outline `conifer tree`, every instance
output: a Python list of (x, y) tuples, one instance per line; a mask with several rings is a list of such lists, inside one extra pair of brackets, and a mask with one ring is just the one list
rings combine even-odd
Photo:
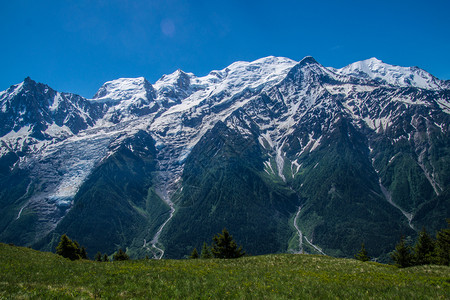
[(402, 235), (400, 242), (396, 245), (395, 250), (390, 254), (391, 258), (395, 263), (395, 265), (401, 268), (408, 267), (412, 265), (413, 265), (413, 255), (411, 254), (411, 250), (410, 246), (406, 245), (405, 240), (404, 242), (404, 238)]
[(102, 254), (99, 252), (97, 252), (94, 258), (95, 261), (101, 262), (102, 260)]
[(433, 262), (433, 258), (435, 247), (435, 243), (431, 237), (428, 234), (425, 229), (424, 227), (419, 234), (419, 236), (417, 242), (415, 245), (414, 250), (414, 264), (417, 265), (431, 264)]
[(201, 256), (199, 256), (203, 259), (209, 259), (213, 257), (209, 246), (205, 243), (204, 242), (202, 248), (201, 252)]
[(80, 255), (81, 259), (88, 259), (86, 248), (83, 246), (81, 248)]
[(227, 259), (232, 258), (238, 258), (244, 256), (245, 252), (242, 250), (242, 246), (238, 247), (232, 236), (229, 233), (225, 227), (221, 232), (213, 237), (213, 243), (211, 251), (215, 258), (223, 258)]
[(80, 254), (81, 252), (81, 248), (79, 244), (76, 240), (72, 240), (73, 244), (74, 242), (75, 247)]
[(80, 251), (79, 247), (77, 247), (78, 243), (74, 242), (65, 234), (63, 234), (57, 247), (56, 248), (56, 253), (62, 256), (71, 260), (76, 260), (81, 258)]
[(196, 248), (195, 247), (191, 253), (189, 258), (192, 259), (198, 259), (199, 257), (199, 256), (198, 252)]
[(109, 262), (110, 261), (107, 254), (105, 253), (103, 256), (103, 257), (102, 261), (105, 262)]
[(437, 234), (436, 239), (436, 246), (435, 250), (436, 256), (436, 262), (437, 264), (450, 266), (450, 219), (448, 219), (447, 222), (449, 226), (449, 228), (440, 230)]
[(355, 256), (355, 258), (361, 261), (365, 262), (370, 260), (370, 258), (366, 249), (364, 243), (362, 243), (361, 248), (361, 249)]
[(113, 259), (114, 261), (118, 261), (129, 260), (129, 256), (120, 248), (117, 253), (116, 252), (113, 256)]

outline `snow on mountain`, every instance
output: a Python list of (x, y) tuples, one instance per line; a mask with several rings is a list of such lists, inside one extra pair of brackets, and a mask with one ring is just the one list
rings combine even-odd
[(93, 97), (93, 100), (100, 101), (109, 102), (107, 101), (122, 102), (120, 101), (134, 102), (140, 100), (148, 101), (152, 99), (155, 95), (152, 95), (153, 89), (150, 83), (143, 77), (139, 77), (137, 78), (121, 78), (104, 83)]
[(447, 84), (443, 81), (438, 79), (429, 73), (417, 67), (404, 67), (391, 65), (387, 64), (376, 58), (371, 58), (369, 59), (353, 63), (340, 69), (328, 68), (331, 70), (341, 75), (347, 75), (365, 78), (393, 86), (404, 87), (414, 87), (432, 90), (440, 90), (444, 88), (448, 88)]
[(63, 138), (71, 135), (76, 134), (82, 130), (94, 125), (95, 121), (101, 116), (101, 107), (98, 105), (93, 105), (88, 101), (80, 96), (69, 93), (64, 93), (55, 91), (45, 84), (37, 83), (27, 77), (22, 83), (12, 86), (7, 90), (1, 93), (0, 98), (0, 135), (4, 141), (8, 141), (13, 149), (18, 149), (14, 144), (24, 144), (25, 139), (27, 147), (45, 140), (49, 141), (55, 138)]
[(106, 82), (98, 91), (91, 101), (94, 103), (105, 103), (109, 108), (103, 119), (115, 124), (157, 111), (160, 107), (155, 100), (156, 98), (156, 93), (152, 85), (143, 77), (139, 77), (137, 78), (121, 78), (111, 81)]
[(252, 90), (258, 90), (264, 87), (270, 86), (275, 83), (281, 80), (297, 62), (287, 58), (270, 56), (251, 62), (247, 62), (239, 61), (232, 64), (223, 70), (210, 72), (207, 76), (200, 78), (200, 81), (214, 86), (211, 95), (219, 95), (224, 92), (235, 93), (239, 93), (245, 88)]
[[(159, 160), (163, 182), (176, 183), (181, 174), (184, 161), (200, 138), (219, 121), (223, 121), (237, 109), (243, 105), (264, 88), (269, 88), (283, 79), (289, 71), (297, 62), (287, 58), (277, 57), (271, 57), (264, 58), (251, 62), (236, 62), (222, 70), (216, 70), (203, 77), (199, 77), (179, 71), (164, 77), (155, 84), (155, 88), (164, 94), (158, 94), (158, 100), (163, 97), (168, 83), (177, 83), (173, 89), (179, 91), (181, 87), (190, 94), (179, 103), (170, 107), (154, 120), (150, 126), (150, 130), (159, 150)], [(189, 84), (180, 85), (180, 76), (189, 77)], [(176, 187), (169, 184), (169, 193)], [(167, 189), (167, 185), (162, 188)]]
[[(171, 74), (165, 75), (152, 86), (145, 78), (122, 78), (106, 82), (90, 100), (71, 94), (57, 92), (42, 84), (26, 89), (27, 81), (0, 93), (0, 114), (9, 125), (1, 139), (0, 157), (10, 152), (23, 151), (23, 156), (18, 163), (18, 167), (30, 170), (31, 178), (45, 183), (35, 187), (35, 193), (29, 202), (30, 207), (54, 213), (50, 223), (54, 226), (63, 216), (55, 207), (70, 207), (73, 198), (82, 184), (98, 164), (115, 151), (122, 141), (142, 130), (149, 132), (156, 142), (158, 166), (158, 179), (154, 186), (163, 199), (169, 199), (172, 192), (177, 188), (183, 169), (185, 159), (204, 134), (220, 121), (226, 121), (232, 114), (240, 109), (259, 127), (261, 144), (272, 151), (273, 155), (266, 164), (275, 174), (284, 179), (284, 169), (289, 165), (292, 173), (300, 168), (295, 159), (287, 163), (286, 156), (289, 146), (297, 142), (301, 151), (296, 154), (297, 159), (306, 149), (313, 151), (321, 145), (321, 129), (330, 124), (341, 108), (355, 120), (363, 120), (374, 130), (385, 129), (393, 117), (385, 115), (383, 111), (393, 100), (412, 105), (432, 105), (429, 99), (424, 96), (415, 102), (406, 94), (382, 91), (379, 98), (374, 96), (379, 88), (376, 82), (393, 87), (416, 87), (437, 92), (446, 87), (445, 82), (418, 68), (408, 68), (388, 65), (374, 58), (352, 64), (341, 69), (325, 68), (309, 56), (299, 62), (287, 58), (270, 56), (251, 62), (236, 62), (221, 70), (215, 70), (202, 77), (178, 70)], [(37, 129), (47, 135), (48, 139), (30, 139)], [(450, 111), (448, 99), (438, 98), (437, 103)], [(248, 129), (235, 122), (236, 128), (248, 135)], [(310, 120), (309, 124), (302, 127), (299, 134), (299, 123)], [(374, 99), (383, 99), (382, 107), (376, 103)], [(27, 116), (31, 121), (24, 122)], [(37, 120), (34, 114), (40, 114)]]
[(163, 104), (164, 107), (169, 107), (175, 104), (179, 103), (186, 98), (196, 91), (200, 90), (206, 87), (200, 83), (196, 76), (192, 73), (186, 73), (181, 70), (178, 70), (168, 75), (163, 75), (154, 85), (154, 87), (157, 92), (157, 101)]

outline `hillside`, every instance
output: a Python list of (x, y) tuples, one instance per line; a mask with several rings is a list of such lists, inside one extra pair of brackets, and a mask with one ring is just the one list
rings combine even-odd
[(365, 263), (350, 259), (343, 259), (314, 255), (303, 255), (285, 254), (248, 257), (232, 260), (146, 260), (104, 263), (88, 261), (70, 261), (54, 254), (41, 252), (25, 248), (0, 244), (0, 299), (12, 298), (16, 299), (29, 298), (87, 298), (208, 299), (240, 298), (253, 299), (319, 299), (339, 298), (344, 299), (446, 299), (450, 293), (450, 268), (441, 266), (425, 266), (403, 269), (376, 263)]

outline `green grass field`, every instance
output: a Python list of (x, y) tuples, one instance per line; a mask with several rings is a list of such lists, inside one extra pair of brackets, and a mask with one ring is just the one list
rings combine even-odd
[(443, 266), (423, 266), (404, 269), (399, 269), (393, 266), (370, 262), (366, 263), (350, 259), (341, 259), (324, 256), (285, 254), (248, 257), (232, 260), (142, 260), (104, 263), (89, 261), (70, 261), (54, 254), (35, 251), (31, 249), (0, 244), (0, 299), (23, 299), (108, 298), (187, 299), (312, 299), (450, 299), (450, 268)]

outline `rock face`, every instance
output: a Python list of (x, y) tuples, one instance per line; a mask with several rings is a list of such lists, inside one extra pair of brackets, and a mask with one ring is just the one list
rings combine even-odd
[(285, 252), (323, 253), (338, 256), (354, 256), (363, 241), (371, 256), (384, 260), (401, 235), (412, 236), (423, 227), (433, 231), (444, 227), (450, 206), (450, 84), (416, 67), (408, 68), (390, 65), (373, 58), (340, 69), (326, 68), (309, 56), (299, 62), (279, 57), (266, 57), (253, 62), (238, 62), (202, 77), (179, 70), (163, 77), (152, 85), (144, 78), (123, 78), (106, 82), (92, 99), (55, 91), (28, 78), (0, 94), (0, 205), (0, 240), (52, 251), (60, 235), (64, 233), (86, 246), (91, 256), (98, 251), (111, 253), (121, 246), (136, 258), (145, 256), (179, 258), (186, 255), (226, 227), (250, 254)]

